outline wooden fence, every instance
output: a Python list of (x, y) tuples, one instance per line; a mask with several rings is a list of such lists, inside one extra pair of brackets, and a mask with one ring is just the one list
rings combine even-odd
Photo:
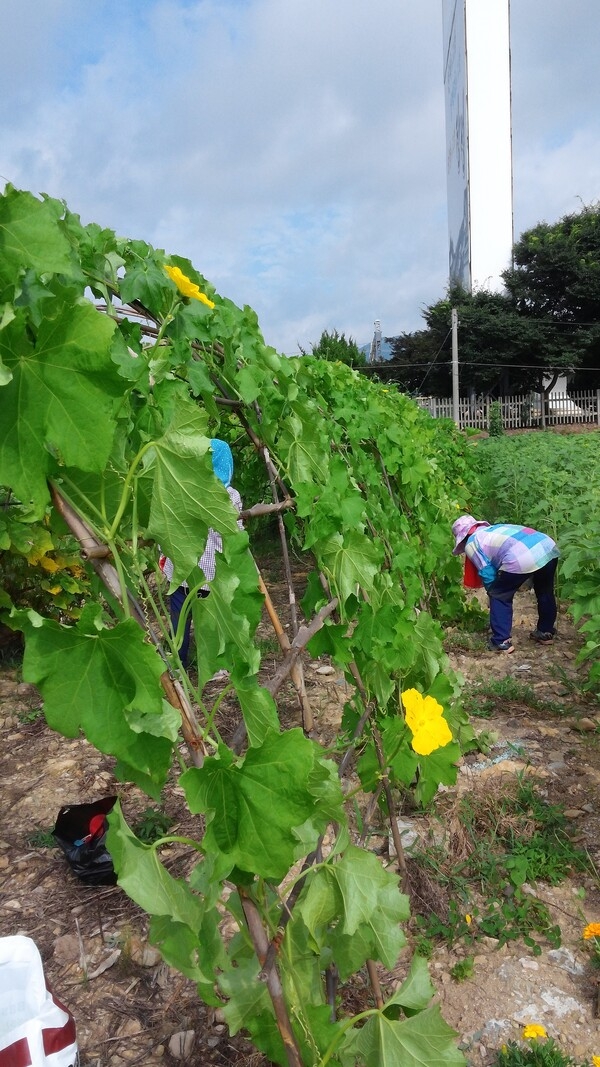
[[(489, 429), (492, 403), (500, 403), (504, 429), (542, 428), (553, 426), (583, 423), (600, 425), (600, 390), (588, 390), (570, 393), (551, 393), (543, 406), (538, 393), (500, 398), (497, 402), (487, 397), (471, 399), (461, 398), (459, 402), (459, 424), (461, 428), (469, 427), (485, 430)], [(452, 398), (416, 397), (417, 403), (437, 418), (454, 418)]]

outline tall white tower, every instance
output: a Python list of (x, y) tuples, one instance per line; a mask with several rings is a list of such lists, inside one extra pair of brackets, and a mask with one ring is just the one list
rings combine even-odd
[(447, 183), (449, 239), (449, 280), (466, 288), (502, 289), (501, 272), (511, 265), (513, 230), (510, 47), (510, 0), (443, 0), (444, 79), (446, 112)]

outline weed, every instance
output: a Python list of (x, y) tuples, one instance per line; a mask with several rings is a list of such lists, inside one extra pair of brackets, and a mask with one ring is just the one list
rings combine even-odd
[(162, 837), (166, 835), (174, 820), (159, 809), (151, 807), (147, 807), (142, 813), (137, 821), (133, 824), (133, 830), (139, 840), (147, 844), (151, 844)]
[(541, 699), (531, 685), (525, 683), (510, 674), (502, 678), (479, 681), (465, 691), (463, 702), (465, 709), (470, 716), (488, 718), (497, 710), (505, 710), (506, 705), (519, 705), (534, 711), (543, 712), (564, 716), (570, 713), (568, 708), (558, 702)]
[(539, 793), (534, 782), (525, 776), (517, 776), (510, 782), (498, 783), (496, 791), (487, 786), (485, 792), (473, 792), (458, 799), (454, 812), (446, 813), (445, 822), (452, 855), (440, 854), (440, 850), (425, 850), (419, 857), (420, 865), (434, 873), (438, 884), (444, 886), (448, 897), (448, 908), (417, 917), (418, 938), (441, 939), (450, 944), (460, 940), (472, 945), (483, 936), (494, 937), (501, 944), (521, 938), (536, 956), (541, 952), (540, 937), (557, 948), (561, 940), (560, 927), (553, 922), (546, 906), (524, 885), (541, 880), (555, 886), (572, 871), (589, 869), (589, 858), (572, 843), (567, 831), (567, 823), (560, 808), (548, 804)]
[(422, 934), (418, 934), (415, 939), (414, 946), (415, 952), (424, 959), (431, 959), (434, 949), (434, 943), (433, 939)]
[(39, 828), (27, 836), (27, 841), (30, 846), (36, 848), (52, 848), (57, 847), (57, 843), (55, 837), (49, 829)]
[(459, 961), (450, 969), (450, 975), (457, 983), (472, 978), (474, 973), (474, 956), (468, 956), (464, 959)]
[(43, 711), (42, 706), (18, 713), (18, 721), (22, 724), (31, 724), (39, 720), (43, 715)]
[(497, 1054), (493, 1067), (590, 1067), (589, 1061), (579, 1063), (563, 1052), (552, 1038), (542, 1041), (535, 1038), (526, 1045), (513, 1041), (508, 1042)]
[(260, 638), (257, 642), (261, 655), (261, 657), (270, 654), (276, 654), (281, 652), (281, 648), (279, 642), (276, 637), (272, 636), (264, 638)]

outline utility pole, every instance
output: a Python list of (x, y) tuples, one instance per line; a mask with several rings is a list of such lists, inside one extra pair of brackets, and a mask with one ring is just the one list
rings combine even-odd
[(459, 382), (458, 359), (458, 312), (456, 308), (452, 308), (451, 313), (452, 339), (452, 401), (453, 419), (456, 425), (460, 428), (459, 399)]

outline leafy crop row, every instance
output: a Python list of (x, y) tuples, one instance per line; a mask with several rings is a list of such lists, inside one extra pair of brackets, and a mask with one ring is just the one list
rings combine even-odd
[[(449, 527), (465, 500), (469, 467), (463, 439), (451, 426), (436, 424), (410, 400), (362, 378), (350, 368), (309, 358), (285, 359), (264, 343), (253, 311), (221, 297), (188, 261), (81, 221), (60, 202), (8, 188), (0, 199), (0, 481), (5, 505), (0, 515), (0, 552), (26, 557), (45, 530), (51, 556), (67, 532), (77, 540), (84, 576), (79, 617), (34, 609), (3, 594), (3, 618), (25, 634), (24, 676), (41, 690), (47, 723), (67, 737), (83, 732), (93, 745), (116, 759), (115, 773), (156, 797), (182, 760), (187, 766), (179, 780), (198, 827), (187, 878), (174, 879), (160, 860), (169, 836), (148, 844), (136, 838), (116, 808), (108, 842), (122, 886), (152, 916), (151, 935), (166, 960), (194, 980), (206, 1003), (222, 1005), (231, 1033), (242, 1030), (277, 1064), (463, 1063), (439, 1012), (424, 962), (415, 957), (406, 982), (386, 1001), (373, 978), (374, 1006), (346, 1019), (335, 986), (372, 960), (393, 968), (402, 945), (409, 904), (396, 874), (353, 843), (345, 810), (345, 777), (356, 755), (363, 788), (382, 795), (392, 817), (394, 789), (411, 790), (422, 804), (456, 776), (456, 759), (475, 740), (459, 702), (459, 684), (443, 654), (441, 621), (460, 610), (459, 564), (452, 557)], [(209, 447), (214, 435), (230, 440), (247, 484), (269, 486), (257, 513), (275, 516), (289, 588), (291, 632), (281, 638), (281, 660), (271, 677), (264, 677), (256, 632), (268, 594), (251, 553), (252, 512), (240, 532), (227, 492), (213, 475)], [(337, 761), (315, 741), (299, 657), (306, 646), (314, 656), (327, 652), (352, 684)], [(197, 684), (183, 671), (165, 611), (165, 593), (157, 567), (158, 545), (175, 561), (175, 584), (189, 580), (198, 665)], [(409, 689), (432, 699), (418, 706), (442, 715), (454, 739), (420, 756), (402, 710), (401, 693)], [(228, 668), (241, 722), (231, 739), (224, 735), (207, 680), (222, 667)], [(192, 595), (204, 581), (196, 563), (210, 527), (220, 532), (224, 544), (209, 598)], [(288, 676), (297, 690), (305, 729), (281, 730), (276, 696)], [(290, 539), (311, 567), (301, 621), (289, 564)], [(232, 940), (221, 935), (226, 912), (238, 927)]]
[(589, 688), (600, 694), (600, 462), (600, 431), (585, 434), (559, 435), (551, 432), (503, 438), (479, 443), (475, 452), (479, 474), (479, 494), (476, 510), (490, 521), (509, 521), (533, 526), (550, 534), (558, 543), (561, 553), (559, 584), (561, 594), (569, 601), (571, 613), (585, 640), (578, 660), (589, 664)]

